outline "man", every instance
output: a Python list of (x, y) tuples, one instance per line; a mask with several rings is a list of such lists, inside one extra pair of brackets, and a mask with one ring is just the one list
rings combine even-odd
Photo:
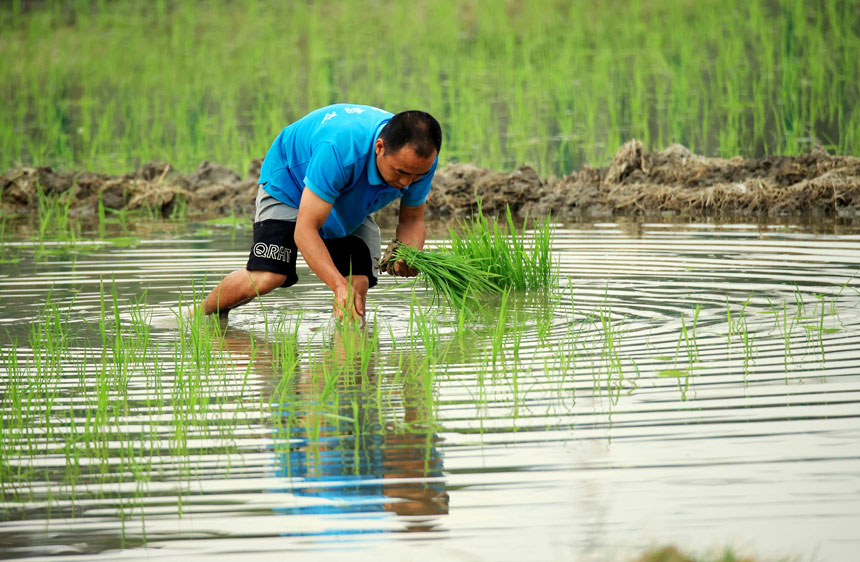
[[(421, 111), (407, 111), (395, 115), (372, 106), (337, 104), (317, 109), (282, 130), (269, 150), (262, 165), (257, 197), (252, 250), (246, 268), (229, 273), (203, 301), (203, 313), (226, 313), (231, 309), (279, 287), (288, 287), (297, 282), (296, 268), (297, 250), (301, 252), (309, 267), (333, 291), (335, 316), (364, 317), (367, 290), (378, 282), (373, 268), (380, 255), (380, 235), (378, 227), (370, 215), (397, 198), (401, 199), (396, 236), (403, 243), (422, 249), (426, 234), (424, 215), (425, 203), (437, 165), (442, 136), (440, 124), (429, 114)], [(417, 273), (400, 260), (389, 272), (399, 276), (413, 276)]]

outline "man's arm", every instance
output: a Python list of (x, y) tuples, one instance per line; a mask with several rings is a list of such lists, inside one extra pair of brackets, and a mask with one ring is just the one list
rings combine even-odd
[[(419, 249), (423, 249), (426, 236), (426, 228), (424, 220), (425, 204), (413, 207), (408, 206), (401, 204), (398, 224), (396, 228), (396, 238), (405, 244)], [(407, 266), (402, 260), (398, 260), (394, 266), (394, 271), (395, 275), (407, 277), (416, 276), (418, 271)]]
[(306, 187), (303, 191), (298, 211), (294, 237), (297, 246), (311, 270), (333, 291), (335, 298), (335, 314), (339, 316), (344, 312), (352, 316), (364, 314), (364, 310), (356, 310), (354, 299), (350, 299), (350, 286), (348, 282), (335, 267), (328, 250), (318, 232), (328, 217), (332, 208), (332, 204), (328, 203)]

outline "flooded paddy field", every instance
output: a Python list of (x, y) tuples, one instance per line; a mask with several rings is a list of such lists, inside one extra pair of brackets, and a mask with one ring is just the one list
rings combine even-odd
[(385, 276), (371, 293), (367, 327), (362, 330), (330, 323), (330, 293), (300, 261), (300, 283), (232, 312), (228, 324), (182, 317), (179, 303), (189, 303), (246, 260), (250, 230), (193, 222), (109, 236), (110, 232), (53, 242), (7, 228), (0, 262), (0, 557), (101, 560), (252, 557), (270, 560), (300, 553), (316, 559), (467, 560), (631, 560), (652, 545), (672, 544), (700, 554), (727, 546), (765, 559), (850, 560), (860, 549), (860, 450), (860, 227), (828, 228), (826, 235), (790, 225), (704, 224), (673, 225), (632, 221), (557, 225), (552, 241), (560, 279), (555, 290), (490, 298), (477, 318), (460, 318), (419, 289)]
[[(67, 560), (304, 558), (391, 560), (635, 560), (650, 547), (668, 545), (717, 561), (724, 546), (759, 560), (856, 560), (860, 519), (860, 228), (841, 225), (860, 217), (860, 83), (858, 3), (844, 0), (592, 3), (467, 0), (398, 2), (181, 0), (134, 2), (12, 0), (0, 5), (0, 227), (0, 558)], [(445, 139), (427, 210), (434, 219), (471, 215), (480, 200), (486, 213), (556, 218), (552, 247), (558, 279), (551, 289), (487, 297), (476, 316), (460, 315), (421, 290), (386, 276), (372, 292), (366, 328), (330, 323), (331, 293), (302, 264), (300, 284), (234, 311), (226, 324), (182, 314), (226, 273), (245, 264), (251, 232), (245, 227), (259, 179), (260, 161), (278, 131), (311, 110), (338, 101), (429, 111), (442, 123)], [(637, 216), (742, 216), (735, 224), (670, 225)], [(829, 221), (812, 227), (746, 224), (802, 216)], [(450, 242), (441, 226), (432, 243)], [(18, 215), (32, 218), (30, 229), (20, 228)]]

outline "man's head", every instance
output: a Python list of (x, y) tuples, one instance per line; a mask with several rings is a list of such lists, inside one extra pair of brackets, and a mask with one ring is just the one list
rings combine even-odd
[(439, 123), (427, 112), (412, 110), (396, 114), (385, 126), (375, 144), (376, 164), (381, 176), (388, 185), (402, 189), (416, 181), (430, 170), (441, 148), (442, 132)]

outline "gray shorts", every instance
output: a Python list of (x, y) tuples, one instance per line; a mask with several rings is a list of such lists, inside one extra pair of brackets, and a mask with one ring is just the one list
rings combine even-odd
[[(254, 222), (258, 223), (267, 220), (279, 220), (295, 222), (298, 214), (298, 210), (274, 198), (259, 186), (256, 198), (256, 209)], [(352, 235), (358, 237), (369, 249), (373, 264), (374, 273), (379, 277), (378, 264), (381, 257), (381, 238), (380, 229), (372, 217), (368, 216)]]

